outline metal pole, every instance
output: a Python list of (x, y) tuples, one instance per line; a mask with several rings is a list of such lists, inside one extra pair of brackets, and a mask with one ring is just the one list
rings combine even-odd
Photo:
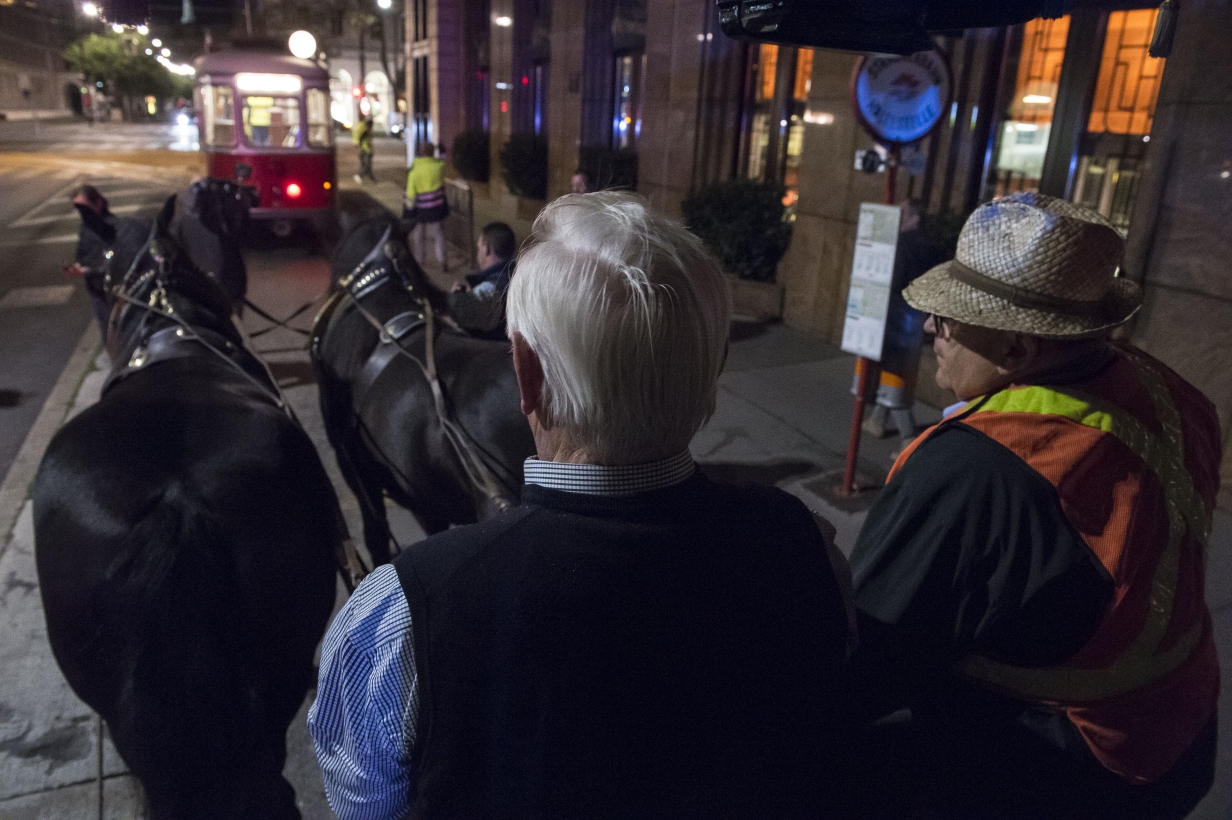
[[(855, 366), (856, 370), (856, 391), (843, 479), (838, 491), (840, 496), (849, 497), (856, 495), (859, 491), (855, 484), (855, 478), (865, 405), (865, 397), (869, 389), (869, 380), (879, 378), (879, 363), (863, 357), (857, 357)], [(899, 146), (894, 145), (889, 148), (887, 160), (886, 185), (883, 200), (884, 204), (893, 205), (896, 197), (897, 168), (899, 157)]]

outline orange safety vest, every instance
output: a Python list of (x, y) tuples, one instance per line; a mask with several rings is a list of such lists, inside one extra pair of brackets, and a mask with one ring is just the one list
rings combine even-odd
[[(1175, 765), (1213, 715), (1219, 688), (1219, 672), (1210, 616), (1204, 600), (1205, 556), (1218, 482), (1220, 435), (1217, 417), (1209, 399), (1164, 366), (1137, 350), (1120, 349), (1117, 362), (1083, 383), (1060, 387), (1018, 386), (974, 400), (942, 422), (968, 424), (1009, 449), (1054, 486), (1067, 519), (1110, 573), (1115, 588), (1112, 600), (1090, 641), (1063, 666), (1043, 668), (1014, 667), (976, 654), (959, 660), (957, 671), (990, 687), (1031, 703), (1063, 709), (1103, 767), (1134, 783), (1152, 783)], [(906, 448), (891, 470), (890, 478), (933, 431), (935, 426)]]

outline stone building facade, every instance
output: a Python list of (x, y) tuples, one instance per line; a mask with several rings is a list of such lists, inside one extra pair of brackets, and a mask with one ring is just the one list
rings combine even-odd
[[(547, 199), (564, 194), (590, 147), (637, 155), (637, 191), (670, 212), (700, 186), (740, 176), (784, 183), (794, 226), (792, 244), (777, 270), (782, 321), (837, 343), (841, 334), (859, 205), (885, 197), (885, 175), (856, 170), (855, 153), (876, 147), (852, 113), (850, 86), (859, 54), (732, 41), (720, 32), (714, 0), (410, 0), (430, 8), (436, 38), (425, 74), (438, 141), (448, 145), (460, 131), (482, 129), (490, 133), (491, 182), (478, 188), (511, 215), (528, 216), (541, 204), (514, 198), (501, 181), (499, 151), (512, 133), (538, 133), (548, 146)], [(1128, 237), (1123, 273), (1145, 284), (1147, 304), (1130, 328), (1132, 339), (1200, 386), (1218, 404), (1228, 450), (1232, 428), (1232, 247), (1232, 55), (1232, 6), (1225, 0), (1188, 0), (1182, 8), (1171, 57), (1156, 60), (1147, 54), (1158, 5), (1148, 0), (1079, 0), (1065, 17), (1015, 26), (954, 32), (934, 38), (952, 70), (954, 97), (938, 128), (905, 151), (893, 198), (920, 200), (938, 224), (955, 225), (982, 201), (1016, 190), (1036, 190), (1082, 203), (1107, 215)], [(1232, 452), (1226, 452), (1224, 486), (1232, 489)]]

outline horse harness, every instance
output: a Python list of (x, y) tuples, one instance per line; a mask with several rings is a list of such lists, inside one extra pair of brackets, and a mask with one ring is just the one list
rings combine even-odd
[[(135, 306), (143, 311), (141, 323), (136, 332), (138, 336), (144, 333), (144, 326), (151, 316), (159, 316), (175, 323), (152, 333), (134, 349), (123, 366), (114, 368), (101, 388), (104, 394), (122, 379), (159, 362), (200, 356), (202, 349), (223, 362), (256, 388), (263, 397), (286, 414), (295, 424), (299, 423), (265, 364), (245, 347), (234, 343), (222, 334), (211, 330), (191, 326), (177, 314), (168, 299), (160, 277), (166, 262), (161, 254), (152, 254), (157, 264), (143, 273), (133, 282), (129, 282), (139, 262), (155, 244), (155, 229), (112, 294), (114, 299), (124, 305), (113, 315), (111, 323), (115, 329), (121, 327), (129, 310)], [(125, 290), (138, 291), (153, 278), (157, 284), (145, 302), (130, 295)], [(106, 255), (109, 264), (113, 255), (110, 250)]]
[[(322, 315), (330, 317), (349, 301), (362, 318), (377, 331), (379, 341), (353, 383), (352, 396), (363, 396), (374, 385), (388, 365), (400, 356), (413, 361), (422, 373), (432, 393), (434, 408), (445, 437), (461, 463), (469, 481), (501, 511), (516, 504), (515, 481), (495, 465), (491, 465), (480, 456), (479, 447), (467, 431), (455, 420), (446, 400), (435, 362), (435, 335), (443, 317), (437, 317), (429, 302), (415, 294), (413, 285), (405, 285), (419, 308), (402, 312), (383, 322), (362, 304), (364, 297), (393, 282), (396, 265), (383, 250), (389, 235), (388, 229), (385, 237), (351, 273), (339, 280), (340, 289), (322, 310)], [(423, 361), (407, 349), (403, 342), (412, 332), (424, 328), (424, 356)], [(386, 258), (386, 263), (373, 266), (378, 252)], [(319, 350), (320, 336), (312, 339), (314, 354)], [(318, 319), (317, 326), (328, 327)]]

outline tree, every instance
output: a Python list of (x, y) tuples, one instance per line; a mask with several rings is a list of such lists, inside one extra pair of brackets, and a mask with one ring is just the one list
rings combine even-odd
[(161, 99), (191, 93), (191, 83), (173, 74), (145, 50), (151, 48), (148, 38), (133, 31), (90, 33), (64, 50), (63, 56), (70, 70), (80, 72), (90, 85), (102, 81), (106, 92), (125, 100), (124, 111), (131, 112), (133, 99), (152, 95)]

